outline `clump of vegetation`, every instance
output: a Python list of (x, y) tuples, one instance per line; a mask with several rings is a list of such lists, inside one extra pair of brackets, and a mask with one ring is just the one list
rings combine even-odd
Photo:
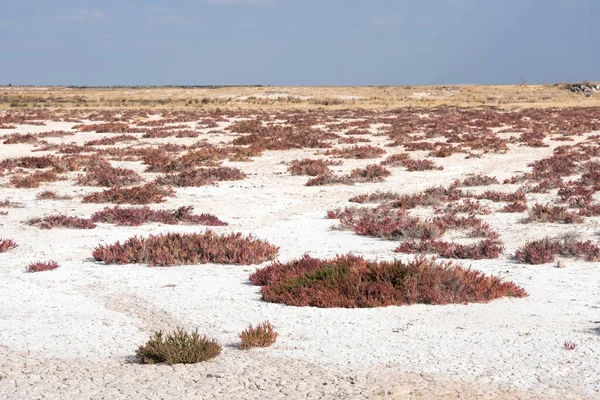
[(380, 181), (392, 174), (389, 170), (377, 164), (367, 165), (365, 168), (356, 168), (351, 172), (350, 177), (353, 181), (360, 182), (373, 182)]
[(529, 210), (529, 215), (522, 221), (523, 223), (540, 222), (551, 222), (574, 223), (579, 223), (583, 222), (583, 218), (576, 212), (568, 211), (566, 207), (555, 206), (547, 205), (549, 204), (544, 205), (537, 203)]
[(46, 190), (41, 192), (36, 195), (36, 199), (41, 200), (64, 200), (71, 199), (71, 197), (69, 196), (63, 195), (59, 195), (54, 191)]
[(293, 175), (307, 175), (311, 176), (328, 175), (332, 173), (328, 165), (332, 165), (333, 163), (323, 160), (303, 159), (301, 160), (293, 160), (288, 167), (288, 171)]
[(53, 261), (41, 262), (43, 261), (39, 261), (29, 264), (25, 271), (32, 273), (33, 272), (40, 272), (52, 270), (59, 268), (60, 266), (57, 262)]
[(499, 212), (506, 213), (518, 213), (526, 211), (528, 208), (526, 203), (520, 202), (510, 202), (500, 209)]
[(241, 341), (238, 347), (245, 350), (257, 347), (268, 347), (275, 343), (278, 334), (272, 325), (269, 321), (265, 321), (254, 327), (250, 324), (249, 327), (238, 335)]
[(404, 164), (408, 171), (415, 171), (438, 170), (443, 170), (443, 167), (436, 164), (433, 161), (425, 159), (423, 160), (414, 160), (410, 159), (412, 160), (407, 160)]
[(210, 360), (221, 354), (221, 346), (215, 340), (199, 335), (197, 330), (189, 333), (180, 328), (173, 332), (167, 333), (166, 338), (161, 331), (155, 332), (145, 344), (137, 349), (135, 355), (139, 362), (143, 364), (152, 364), (165, 362), (170, 365), (177, 364), (193, 364)]
[(107, 162), (102, 162), (100, 163), (96, 163), (87, 167), (85, 174), (78, 177), (77, 184), (87, 186), (117, 187), (122, 186), (128, 186), (136, 184), (142, 181), (141, 175), (130, 169), (113, 167)]
[(142, 263), (157, 266), (167, 266), (211, 263), (228, 264), (258, 264), (276, 258), (279, 249), (265, 241), (260, 240), (251, 236), (244, 236), (240, 233), (234, 233), (227, 235), (218, 235), (210, 231), (203, 233), (184, 234), (174, 233), (151, 235), (147, 238), (139, 237), (133, 237), (123, 243), (117, 242), (111, 245), (100, 245), (93, 250), (93, 257), (98, 261), (103, 261), (107, 264), (119, 264)]
[(538, 264), (553, 262), (557, 255), (581, 259), (588, 261), (596, 262), (600, 261), (600, 247), (590, 241), (578, 241), (571, 237), (564, 238), (554, 238), (556, 239), (547, 238), (528, 242), (516, 251), (515, 258), (519, 263)]
[(250, 275), (250, 280), (253, 284), (262, 286), (261, 291), (264, 300), (271, 302), (297, 306), (332, 307), (379, 307), (392, 305), (465, 303), (470, 302), (485, 302), (505, 296), (524, 297), (528, 295), (523, 289), (511, 282), (503, 282), (498, 277), (487, 276), (480, 272), (447, 263), (439, 263), (423, 257), (407, 262), (397, 260), (390, 262), (372, 262), (350, 254), (326, 260), (316, 259), (306, 255), (300, 259), (287, 263), (274, 263)]
[(18, 246), (13, 240), (9, 239), (0, 239), (0, 253), (3, 253), (18, 247)]
[(79, 229), (93, 229), (97, 226), (91, 220), (83, 218), (66, 216), (67, 215), (55, 215), (41, 218), (33, 218), (28, 220), (27, 223), (30, 225), (36, 226), (42, 229), (64, 228)]
[(245, 179), (247, 175), (237, 168), (231, 167), (216, 167), (214, 168), (203, 168), (192, 170), (188, 170), (182, 171), (176, 174), (171, 174), (163, 176), (157, 179), (157, 183), (164, 185), (172, 185), (178, 187), (193, 187), (213, 184), (219, 181), (232, 181)]
[(456, 243), (437, 240), (421, 240), (420, 242), (410, 241), (404, 242), (394, 251), (404, 253), (436, 253), (440, 256), (445, 258), (464, 259), (472, 259), (476, 260), (485, 259), (497, 259), (504, 250), (501, 240), (488, 238), (476, 243), (467, 245)]
[(126, 188), (116, 187), (100, 192), (91, 193), (83, 198), (83, 203), (104, 203), (127, 204), (138, 204), (138, 205), (163, 202), (166, 196), (174, 196), (174, 192), (172, 188), (165, 188), (152, 183), (145, 184), (147, 185)]
[(138, 207), (121, 208), (117, 206), (113, 208), (106, 208), (93, 214), (90, 221), (115, 224), (121, 226), (138, 226), (150, 222), (157, 222), (172, 225), (176, 225), (180, 223), (195, 225), (216, 226), (224, 226), (229, 225), (213, 215), (204, 213), (199, 215), (192, 215), (193, 206), (181, 207), (175, 210), (152, 210), (147, 206), (138, 208)]
[(189, 333), (178, 327), (176, 331), (169, 333), (165, 337), (161, 331), (155, 332), (150, 338), (145, 345), (139, 347), (136, 352), (136, 357), (141, 364), (151, 364), (164, 362), (170, 365), (181, 363), (188, 364), (203, 362), (217, 357), (221, 352), (222, 348), (215, 340), (209, 339), (205, 336), (199, 336), (197, 330)]
[(377, 158), (381, 156), (386, 153), (385, 150), (375, 146), (369, 145), (362, 145), (364, 146), (355, 145), (355, 146), (338, 149), (332, 149), (325, 152), (325, 155), (329, 155), (338, 158), (345, 158), (364, 159)]
[(498, 179), (494, 177), (481, 174), (476, 174), (466, 178), (461, 181), (457, 181), (455, 185), (456, 186), (474, 187), (475, 186), (487, 186), (493, 184), (497, 184), (499, 183)]

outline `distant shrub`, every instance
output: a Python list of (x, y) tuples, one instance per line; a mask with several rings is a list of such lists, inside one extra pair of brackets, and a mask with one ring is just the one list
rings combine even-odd
[(240, 233), (233, 233), (229, 235), (218, 235), (210, 231), (203, 233), (183, 234), (175, 233), (152, 235), (146, 238), (136, 237), (131, 238), (122, 244), (118, 242), (111, 245), (100, 245), (93, 250), (93, 257), (98, 261), (103, 261), (107, 264), (118, 264), (141, 263), (157, 266), (164, 266), (211, 263), (228, 264), (256, 264), (273, 259), (278, 253), (278, 247), (250, 236), (245, 237)]
[(27, 223), (38, 227), (42, 229), (64, 228), (79, 229), (94, 229), (96, 226), (91, 220), (83, 218), (66, 216), (67, 215), (56, 215), (40, 218), (33, 218), (28, 220)]
[(516, 260), (520, 263), (537, 264), (549, 263), (554, 261), (556, 255), (560, 255), (564, 257), (570, 257), (582, 259), (589, 261), (596, 262), (600, 261), (600, 247), (590, 241), (577, 241), (571, 238), (561, 239), (554, 239), (546, 238), (544, 239), (528, 242), (516, 251), (515, 256)]
[(264, 301), (297, 306), (332, 307), (375, 307), (421, 303), (426, 304), (441, 304), (475, 302), (486, 302), (503, 296), (522, 297), (528, 296), (523, 289), (511, 282), (502, 282), (499, 278), (486, 276), (480, 272), (455, 266), (450, 263), (437, 263), (424, 257), (406, 262), (398, 260), (387, 262), (374, 262), (352, 255), (339, 256), (333, 259), (319, 260), (306, 255), (300, 259), (286, 263), (274, 263), (250, 275), (250, 280), (253, 284), (262, 286), (261, 291)]
[(200, 336), (197, 331), (189, 333), (180, 328), (164, 337), (161, 331), (156, 332), (150, 338), (145, 345), (139, 347), (136, 352), (136, 357), (141, 364), (151, 364), (164, 362), (170, 365), (181, 363), (185, 364), (189, 364), (207, 361), (216, 357), (220, 354), (222, 348), (215, 340), (209, 339), (205, 336)]
[(497, 178), (480, 174), (476, 174), (468, 177), (460, 181), (459, 186), (473, 187), (474, 186), (487, 186), (493, 184), (498, 184), (499, 182)]
[(117, 168), (113, 167), (108, 163), (96, 163), (88, 167), (85, 174), (78, 177), (77, 184), (87, 186), (117, 187), (122, 186), (128, 186), (136, 184), (142, 181), (142, 179), (139, 174), (132, 170), (124, 168)]
[(222, 221), (215, 216), (210, 214), (192, 215), (193, 207), (189, 206), (185, 207), (181, 207), (175, 210), (153, 210), (146, 206), (139, 208), (136, 207), (124, 208), (117, 207), (111, 208), (106, 208), (93, 214), (90, 221), (115, 224), (121, 226), (138, 226), (150, 222), (156, 222), (174, 225), (181, 223), (197, 225), (214, 226), (225, 226), (229, 224)]
[(389, 170), (377, 164), (367, 165), (365, 168), (357, 168), (352, 171), (349, 177), (355, 181), (362, 182), (373, 182), (380, 181), (392, 174)]
[(275, 343), (278, 333), (275, 332), (274, 328), (269, 321), (265, 321), (254, 327), (251, 325), (245, 330), (238, 335), (242, 342), (238, 346), (238, 347), (245, 350), (257, 347), (268, 347)]
[(499, 212), (506, 213), (518, 213), (526, 211), (528, 208), (526, 203), (520, 202), (512, 202), (507, 204), (503, 207), (503, 208), (499, 210)]
[(232, 181), (245, 179), (247, 175), (237, 168), (229, 167), (216, 167), (214, 168), (203, 168), (192, 170), (186, 170), (178, 173), (163, 176), (157, 179), (157, 183), (164, 185), (171, 185), (179, 187), (192, 187), (209, 185), (219, 181)]
[(325, 152), (325, 155), (329, 155), (338, 158), (345, 158), (364, 159), (377, 158), (386, 153), (385, 150), (378, 147), (369, 145), (365, 145), (361, 146), (355, 145), (355, 146), (338, 149), (332, 149)]
[(437, 170), (443, 170), (443, 167), (439, 166), (430, 160), (424, 159), (426, 160), (407, 160), (403, 165), (407, 167), (407, 171), (416, 171)]
[(523, 223), (538, 222), (552, 222), (575, 223), (579, 223), (583, 222), (583, 218), (578, 213), (566, 210), (567, 208), (558, 206), (544, 205), (537, 203), (529, 210), (529, 215), (522, 221)]
[(36, 199), (41, 200), (62, 200), (71, 199), (71, 197), (69, 196), (63, 195), (59, 195), (55, 192), (53, 191), (48, 190), (40, 192), (36, 195)]
[(520, 190), (512, 193), (508, 193), (496, 191), (486, 191), (482, 194), (475, 197), (478, 199), (482, 199), (489, 200), (495, 202), (526, 202), (526, 197), (524, 192)]
[(3, 253), (18, 247), (18, 246), (13, 240), (9, 239), (0, 239), (0, 253)]
[(329, 166), (330, 165), (327, 161), (323, 160), (301, 159), (303, 160), (293, 160), (288, 167), (288, 171), (293, 175), (307, 175), (312, 176), (327, 175), (331, 173)]
[(306, 182), (305, 186), (320, 186), (340, 184), (351, 185), (355, 182), (349, 176), (345, 175), (339, 176), (331, 174), (327, 175), (321, 175), (314, 178), (310, 179)]
[(83, 198), (83, 203), (104, 203), (127, 204), (146, 204), (163, 202), (166, 196), (174, 196), (174, 191), (170, 188), (165, 188), (152, 183), (145, 184), (147, 185), (128, 188), (113, 188), (100, 192), (91, 193)]
[(462, 244), (435, 240), (422, 240), (419, 242), (410, 241), (404, 242), (394, 250), (397, 252), (406, 253), (436, 253), (440, 256), (445, 258), (462, 259), (472, 259), (476, 260), (485, 259), (494, 259), (499, 257), (504, 250), (502, 242), (497, 239), (492, 239), (488, 238), (473, 244), (466, 245)]
[(34, 263), (29, 264), (26, 270), (28, 272), (40, 272), (52, 270), (59, 268), (60, 266), (57, 262), (53, 261), (43, 262), (39, 261)]

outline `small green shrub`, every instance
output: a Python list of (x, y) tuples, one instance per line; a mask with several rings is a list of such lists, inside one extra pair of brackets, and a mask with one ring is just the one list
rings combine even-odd
[(161, 331), (155, 332), (150, 338), (145, 345), (139, 347), (136, 352), (136, 357), (141, 364), (149, 364), (165, 362), (170, 365), (179, 363), (188, 364), (206, 361), (216, 357), (220, 354), (222, 347), (215, 340), (209, 339), (205, 336), (200, 336), (197, 331), (188, 333), (179, 327), (176, 331), (169, 333), (164, 337)]

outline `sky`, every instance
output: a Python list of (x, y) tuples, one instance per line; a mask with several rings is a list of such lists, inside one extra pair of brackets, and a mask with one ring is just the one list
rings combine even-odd
[(552, 83), (569, 81), (600, 80), (600, 28), (596, 27), (600, 9), (599, 0), (226, 0), (0, 0), (0, 85), (210, 85), (359, 86), (404, 85)]

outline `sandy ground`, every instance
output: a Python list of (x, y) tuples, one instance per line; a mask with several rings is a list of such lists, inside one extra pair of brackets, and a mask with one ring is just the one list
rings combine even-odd
[[(493, 214), (483, 217), (501, 236), (507, 251), (497, 260), (456, 262), (512, 281), (524, 287), (531, 296), (523, 299), (500, 299), (487, 304), (433, 306), (423, 305), (369, 309), (324, 309), (292, 307), (262, 302), (258, 287), (250, 286), (247, 275), (256, 267), (212, 265), (154, 268), (141, 265), (103, 265), (90, 258), (95, 245), (158, 232), (196, 232), (205, 227), (152, 224), (130, 228), (101, 224), (94, 230), (42, 230), (22, 223), (30, 218), (58, 213), (87, 217), (105, 205), (80, 203), (82, 195), (99, 189), (72, 185), (56, 181), (35, 189), (0, 188), (0, 198), (23, 203), (26, 208), (10, 208), (7, 216), (0, 216), (0, 237), (12, 238), (21, 246), (0, 256), (0, 399), (66, 398), (71, 399), (193, 399), (362, 398), (389, 399), (589, 399), (600, 398), (600, 270), (597, 264), (567, 260), (568, 268), (559, 269), (550, 264), (533, 266), (516, 264), (510, 257), (526, 240), (574, 230), (561, 224), (519, 224), (520, 214)], [(315, 257), (330, 257), (351, 251), (371, 259), (387, 260), (404, 256), (392, 252), (397, 243), (330, 229), (335, 221), (325, 219), (325, 210), (346, 205), (350, 196), (382, 189), (410, 193), (479, 171), (502, 179), (527, 169), (527, 163), (551, 155), (552, 148), (519, 147), (505, 154), (493, 154), (465, 161), (463, 154), (436, 160), (445, 170), (408, 173), (397, 167), (385, 182), (343, 186), (303, 187), (307, 177), (290, 176), (282, 162), (314, 156), (315, 150), (269, 152), (249, 163), (224, 163), (242, 168), (250, 177), (240, 182), (223, 182), (216, 186), (176, 189), (177, 196), (153, 208), (168, 208), (193, 204), (196, 213), (211, 212), (231, 224), (214, 231), (251, 233), (280, 247), (280, 260), (287, 261), (307, 253)], [(194, 365), (139, 365), (132, 355), (154, 330), (178, 327), (195, 328), (220, 341), (225, 351), (213, 361)], [(237, 334), (247, 326), (269, 318), (281, 336), (271, 348), (248, 351), (237, 350)], [(29, 262), (51, 259), (59, 261), (61, 269), (31, 275), (23, 271)], [(585, 238), (598, 238), (598, 218), (590, 218), (574, 228)], [(0, 159), (28, 154), (32, 145), (0, 145)], [(21, 126), (1, 133), (30, 132), (68, 128), (73, 124), (51, 123), (44, 127)], [(47, 189), (77, 197), (64, 201), (35, 200), (36, 193)], [(347, 160), (334, 170), (345, 172), (374, 160)], [(81, 142), (104, 136), (93, 133), (82, 133), (60, 140)], [(579, 345), (572, 352), (562, 348), (566, 339)], [(140, 163), (114, 163), (142, 171)], [(383, 144), (383, 137), (374, 137), (374, 144)]]

